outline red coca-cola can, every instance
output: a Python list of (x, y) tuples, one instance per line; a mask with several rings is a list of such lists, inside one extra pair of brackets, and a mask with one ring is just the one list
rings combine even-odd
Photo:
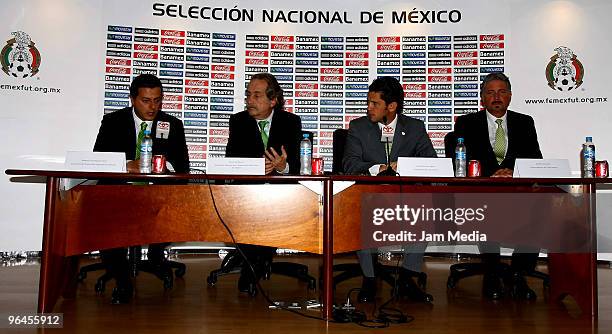
[(607, 178), (609, 175), (609, 167), (608, 163), (605, 159), (604, 161), (596, 161), (595, 164), (595, 176), (598, 177), (603, 178)]
[(164, 155), (154, 155), (152, 158), (152, 173), (155, 173), (160, 174), (165, 172), (166, 168), (166, 159)]
[(477, 177), (481, 176), (481, 165), (479, 161), (477, 160), (470, 160), (468, 163), (468, 177)]
[(323, 158), (319, 157), (313, 157), (312, 160), (312, 175), (323, 175), (324, 170), (324, 165)]

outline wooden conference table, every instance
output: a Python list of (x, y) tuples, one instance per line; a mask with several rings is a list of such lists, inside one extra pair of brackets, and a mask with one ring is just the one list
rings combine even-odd
[[(533, 192), (544, 187), (554, 187), (558, 185), (572, 185), (575, 192), (581, 192), (592, 196), (590, 234), (593, 251), (579, 254), (549, 254), (549, 272), (551, 276), (551, 301), (556, 301), (568, 294), (573, 296), (585, 314), (597, 319), (596, 233), (595, 228), (594, 202), (595, 185), (606, 180), (594, 179), (538, 179), (377, 177), (361, 176), (237, 176), (197, 174), (145, 175), (138, 174), (7, 169), (7, 175), (44, 177), (46, 186), (43, 237), (38, 304), (38, 313), (52, 312), (59, 296), (74, 297), (76, 293), (76, 275), (78, 268), (78, 255), (95, 250), (163, 242), (202, 241), (232, 242), (231, 238), (220, 222), (219, 215), (230, 229), (238, 242), (299, 250), (323, 255), (323, 284), (321, 291), (324, 318), (331, 319), (333, 299), (333, 254), (361, 249), (360, 223), (361, 196), (366, 193), (425, 192)], [(60, 190), (61, 178), (100, 180), (147, 181), (170, 183), (193, 181), (188, 184), (158, 184), (142, 187), (130, 185), (79, 185), (67, 191)], [(334, 195), (333, 186), (349, 180), (355, 184)], [(321, 189), (320, 194), (312, 191), (297, 181), (308, 181)], [(206, 184), (206, 180), (233, 180), (233, 184)]]

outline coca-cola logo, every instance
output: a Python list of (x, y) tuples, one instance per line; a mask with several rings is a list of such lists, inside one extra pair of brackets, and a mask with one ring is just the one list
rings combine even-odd
[(158, 59), (158, 54), (154, 53), (136, 52), (134, 52), (133, 56), (134, 58), (143, 59)]
[(288, 105), (293, 105), (293, 99), (285, 99), (285, 104)]
[(188, 94), (208, 94), (208, 89), (206, 88), (196, 88), (189, 87), (185, 88), (185, 93)]
[(428, 80), (431, 82), (449, 82), (453, 79), (449, 76), (429, 76)]
[(209, 140), (210, 143), (215, 144), (227, 144), (228, 140), (228, 138), (216, 137), (210, 137)]
[(294, 37), (292, 36), (272, 36), (272, 41), (277, 42), (292, 42), (294, 41)]
[(424, 90), (426, 89), (426, 85), (424, 84), (405, 84), (404, 87), (405, 90)]
[(481, 43), (480, 48), (483, 49), (500, 49), (504, 48), (504, 43), (502, 42), (498, 43)]
[(201, 160), (206, 159), (206, 153), (201, 153), (189, 152), (189, 156), (190, 160)]
[(343, 68), (320, 68), (321, 74), (343, 74)]
[(400, 41), (400, 37), (398, 36), (385, 36), (383, 37), (378, 37), (377, 40), (378, 43), (389, 43), (398, 42)]
[(183, 109), (182, 108), (182, 104), (180, 103), (162, 103), (162, 109), (179, 110)]
[(293, 113), (293, 108), (291, 107), (286, 107), (285, 110), (290, 113)]
[(198, 145), (190, 144), (192, 145), (188, 145), (188, 150), (191, 151), (206, 151), (206, 145)]
[(268, 64), (268, 60), (266, 59), (257, 59), (249, 58), (245, 59), (245, 61), (246, 64), (255, 65), (266, 65)]
[(360, 58), (368, 58), (368, 53), (366, 52), (347, 52), (346, 54), (346, 58), (353, 58), (351, 59)]
[(447, 74), (451, 73), (451, 69), (449, 68), (429, 68), (429, 70), (428, 70), (430, 74)]
[(271, 49), (282, 50), (291, 50), (294, 48), (293, 44), (282, 44), (272, 43), (271, 45)]
[(116, 67), (112, 67), (108, 66), (110, 67), (106, 67), (106, 73), (123, 74), (130, 74), (130, 68)]
[(146, 51), (156, 51), (158, 50), (158, 46), (157, 45), (145, 44), (134, 44), (134, 48), (135, 50)]
[(210, 83), (206, 80), (191, 80), (187, 79), (189, 80), (185, 80), (185, 85), (188, 86), (208, 86), (209, 84)]
[(377, 48), (379, 50), (398, 50), (400, 49), (400, 45), (388, 45), (382, 44), (384, 45), (378, 45)]
[(227, 72), (234, 72), (235, 68), (234, 66), (226, 65), (213, 65), (212, 67), (212, 71)]
[(333, 132), (325, 131), (321, 131), (319, 134), (320, 139), (322, 137), (326, 137), (330, 138), (333, 137)]
[(267, 57), (268, 55), (268, 51), (246, 51), (246, 56), (251, 57)]
[(333, 146), (333, 140), (321, 140), (320, 138), (319, 143), (319, 145), (326, 146)]
[(295, 85), (295, 89), (318, 89), (318, 84), (314, 83), (296, 83)]
[(129, 59), (117, 59), (107, 58), (106, 60), (106, 64), (109, 65), (130, 66), (131, 64), (131, 60)]
[(210, 135), (221, 136), (228, 136), (229, 132), (229, 130), (227, 129), (210, 129), (209, 131)]
[(171, 95), (165, 94), (163, 100), (166, 102), (177, 102), (182, 101), (183, 97), (180, 95)]
[(475, 57), (477, 56), (477, 52), (475, 51), (458, 51), (454, 53), (454, 56), (457, 58), (468, 58)]
[(296, 98), (297, 97), (318, 97), (318, 92), (310, 91), (299, 91), (295, 93)]
[(184, 31), (168, 30), (162, 30), (161, 35), (164, 36), (180, 37), (184, 37), (185, 36), (185, 32)]
[(368, 66), (368, 60), (348, 60), (345, 62), (346, 66)]
[(430, 132), (429, 135), (430, 138), (444, 138), (446, 134), (446, 132)]
[(212, 73), (211, 77), (213, 78), (211, 79), (216, 79), (233, 80), (234, 78), (234, 74), (224, 73)]
[(477, 65), (477, 60), (475, 59), (470, 59), (468, 60), (455, 60), (455, 62), (454, 62), (456, 66), (470, 66)]
[(499, 41), (504, 40), (504, 35), (502, 34), (495, 34), (491, 35), (481, 35), (480, 40), (483, 41)]
[(185, 43), (184, 39), (166, 38), (162, 38), (161, 42), (162, 44), (171, 45), (184, 45)]
[(424, 92), (407, 92), (406, 94), (405, 92), (405, 97), (410, 98), (424, 98), (426, 97), (426, 93)]
[(321, 76), (320, 79), (320, 81), (325, 82), (339, 82), (343, 81), (343, 76)]
[(444, 147), (444, 141), (442, 140), (433, 140), (431, 141), (433, 146), (436, 147)]

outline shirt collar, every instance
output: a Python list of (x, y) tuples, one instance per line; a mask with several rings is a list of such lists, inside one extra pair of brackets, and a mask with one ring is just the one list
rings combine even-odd
[[(396, 114), (392, 122), (387, 125), (388, 126), (392, 128), (394, 133), (396, 127), (398, 118), (399, 118), (397, 114)], [(384, 126), (382, 122), (378, 122), (379, 127), (382, 131), (383, 126)]]

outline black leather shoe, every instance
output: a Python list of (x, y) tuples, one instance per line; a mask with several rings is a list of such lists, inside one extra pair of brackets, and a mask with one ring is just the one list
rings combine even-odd
[(515, 299), (531, 300), (535, 300), (537, 297), (536, 293), (531, 289), (529, 287), (524, 276), (520, 273), (517, 272), (513, 274), (512, 281), (512, 288), (510, 292), (512, 297)]
[(503, 287), (500, 279), (497, 275), (493, 274), (485, 274), (483, 280), (483, 295), (488, 299), (495, 300), (500, 300), (503, 296)]
[(113, 289), (111, 300), (111, 304), (117, 305), (121, 304), (125, 304), (129, 303), (132, 297), (133, 293), (133, 289), (130, 285), (130, 287), (126, 287), (118, 286)]
[(363, 277), (362, 285), (361, 289), (358, 294), (358, 301), (361, 303), (369, 303), (374, 302), (376, 294), (377, 286), (376, 278), (372, 277)]
[(403, 273), (400, 273), (398, 284), (398, 292), (399, 296), (404, 296), (415, 302), (422, 302), (429, 303), (433, 301), (433, 296), (427, 293), (416, 284), (411, 276)]

